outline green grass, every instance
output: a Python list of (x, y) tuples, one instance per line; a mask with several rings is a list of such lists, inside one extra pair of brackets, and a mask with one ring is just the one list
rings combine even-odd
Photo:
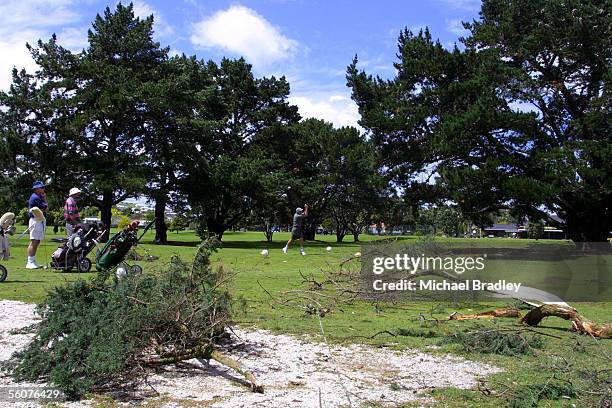
[[(568, 332), (569, 322), (549, 317), (537, 330), (545, 335), (543, 347), (530, 354), (516, 357), (491, 354), (468, 353), (458, 344), (441, 345), (443, 336), (461, 331), (516, 327), (515, 319), (498, 319), (486, 321), (447, 321), (450, 312), (472, 313), (506, 305), (505, 302), (462, 305), (421, 302), (375, 303), (361, 301), (347, 304), (333, 304), (321, 320), (328, 341), (339, 343), (357, 342), (400, 349), (410, 347), (425, 349), (434, 353), (455, 353), (474, 360), (490, 363), (504, 368), (504, 372), (489, 377), (487, 385), (492, 390), (510, 395), (531, 384), (543, 383), (554, 374), (572, 380), (577, 389), (602, 390), (601, 386), (589, 379), (589, 371), (609, 368), (611, 364), (612, 340), (597, 341)], [(244, 327), (254, 327), (299, 335), (307, 334), (316, 340), (322, 339), (319, 316), (305, 313), (303, 309), (281, 305), (284, 292), (306, 288), (301, 275), (322, 279), (322, 271), (337, 270), (339, 264), (361, 249), (360, 243), (354, 243), (349, 236), (344, 244), (335, 244), (335, 236), (318, 236), (317, 241), (306, 244), (307, 256), (300, 256), (297, 246), (292, 247), (288, 255), (282, 254), (281, 248), (289, 237), (289, 233), (276, 233), (272, 244), (266, 243), (262, 232), (230, 233), (225, 234), (223, 246), (213, 257), (214, 262), (235, 273), (230, 289), (235, 301), (235, 322)], [(27, 237), (17, 242), (12, 236), (12, 259), (3, 263), (9, 270), (8, 280), (0, 285), (0, 298), (39, 303), (51, 287), (80, 278), (90, 278), (93, 274), (66, 273), (50, 270), (29, 271), (24, 268)], [(153, 235), (149, 233), (138, 247), (140, 253), (146, 251), (160, 258), (152, 262), (140, 262), (146, 272), (159, 273), (174, 254), (189, 261), (199, 241), (193, 232), (169, 233), (170, 244), (161, 246), (152, 244)], [(506, 399), (487, 396), (478, 391), (445, 389), (432, 391), (429, 395), (442, 406), (504, 406)], [(599, 322), (610, 321), (612, 303), (572, 303), (587, 318)], [(548, 241), (538, 241), (485, 238), (477, 241), (480, 246), (496, 247), (547, 245)], [(598, 397), (593, 395), (591, 400), (542, 400), (539, 406), (587, 406)], [(58, 245), (48, 241), (53, 235), (48, 235), (38, 252), (39, 264), (47, 259)], [(525, 273), (534, 273), (536, 267), (524, 262), (514, 266)], [(265, 259), (260, 253), (262, 249), (268, 249), (271, 255)], [(359, 267), (356, 260), (346, 263), (345, 267)], [(379, 238), (363, 235), (362, 240), (366, 242)], [(416, 241), (416, 237), (398, 238), (405, 242)], [(334, 247), (330, 253), (325, 250), (328, 244)], [(456, 239), (451, 242), (464, 242), (469, 240)]]

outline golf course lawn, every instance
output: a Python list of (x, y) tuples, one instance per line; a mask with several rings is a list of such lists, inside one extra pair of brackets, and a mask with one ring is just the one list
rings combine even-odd
[[(597, 372), (612, 367), (612, 340), (596, 340), (568, 332), (569, 322), (556, 318), (548, 318), (536, 329), (543, 341), (543, 347), (523, 356), (508, 356), (467, 352), (458, 344), (439, 344), (444, 336), (467, 330), (502, 328), (518, 328), (516, 319), (447, 321), (452, 312), (473, 313), (505, 306), (507, 301), (483, 305), (467, 304), (459, 305), (428, 302), (372, 303), (361, 301), (329, 306), (329, 311), (320, 319), (314, 314), (307, 314), (302, 307), (307, 301), (289, 306), (281, 304), (287, 291), (308, 289), (310, 284), (304, 282), (303, 276), (311, 276), (316, 280), (322, 277), (322, 272), (338, 270), (340, 264), (361, 250), (360, 243), (354, 243), (349, 236), (346, 243), (336, 245), (334, 236), (317, 235), (317, 241), (306, 243), (306, 256), (300, 256), (297, 246), (292, 247), (286, 256), (281, 251), (289, 233), (276, 233), (272, 244), (267, 243), (262, 232), (229, 232), (224, 235), (223, 246), (213, 257), (214, 263), (226, 269), (234, 278), (227, 284), (235, 302), (234, 321), (243, 328), (253, 327), (298, 335), (307, 334), (314, 340), (322, 341), (322, 328), (329, 342), (357, 342), (402, 349), (408, 347), (424, 349), (432, 353), (457, 353), (469, 359), (491, 363), (505, 369), (502, 373), (489, 376), (485, 387), (503, 395), (499, 397), (485, 396), (483, 392), (448, 389), (432, 391), (431, 396), (445, 406), (503, 406), (528, 385), (545, 387), (551, 379), (568, 380), (577, 391), (588, 390), (581, 399), (540, 400), (541, 406), (588, 406), (588, 401), (600, 401), (602, 388), (596, 379)], [(1, 262), (10, 270), (7, 280), (0, 284), (0, 298), (34, 303), (42, 300), (49, 289), (60, 284), (82, 278), (88, 279), (95, 274), (64, 273), (48, 269), (29, 271), (24, 268), (27, 236), (18, 241), (11, 237), (12, 259)], [(169, 233), (170, 244), (161, 246), (152, 244), (153, 233), (149, 233), (137, 248), (139, 254), (149, 253), (160, 258), (150, 262), (138, 262), (146, 273), (161, 273), (173, 255), (177, 255), (188, 262), (200, 240), (192, 231)], [(612, 303), (571, 303), (583, 316), (596, 322), (612, 321)], [(518, 246), (532, 244), (536, 241), (486, 238), (478, 241), (490, 246)], [(39, 263), (47, 262), (57, 245), (49, 241), (53, 236), (49, 234), (36, 255)], [(344, 268), (359, 268), (358, 260), (354, 259), (344, 263)], [(363, 242), (379, 238), (362, 235)], [(262, 249), (269, 249), (269, 257), (261, 256)], [(418, 239), (414, 237), (401, 237), (406, 241)], [(527, 332), (525, 336), (529, 337), (536, 334)], [(332, 251), (325, 250), (328, 245), (332, 246)], [(547, 241), (538, 241), (543, 246)]]

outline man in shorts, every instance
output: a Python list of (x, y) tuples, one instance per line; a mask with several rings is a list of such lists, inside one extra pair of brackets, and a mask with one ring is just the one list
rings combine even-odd
[(303, 226), (303, 222), (304, 218), (308, 216), (309, 210), (308, 204), (304, 204), (304, 209), (300, 208), (301, 207), (296, 208), (293, 218), (292, 234), (291, 237), (284, 248), (282, 250), (284, 254), (287, 254), (289, 246), (291, 245), (293, 241), (299, 239), (300, 243), (300, 251), (301, 255), (307, 255), (304, 251)]
[[(36, 262), (36, 253), (41, 241), (44, 239), (45, 227), (46, 222), (43, 216), (42, 220), (38, 219), (30, 212), (29, 213), (30, 243), (27, 249), (28, 258), (27, 259), (26, 269), (37, 269), (42, 267)], [(40, 209), (44, 213), (48, 213), (48, 205), (46, 199), (45, 184), (41, 181), (37, 181), (32, 185), (33, 192), (29, 199), (28, 206), (29, 209), (36, 207)]]
[(69, 192), (69, 196), (65, 202), (64, 211), (64, 216), (66, 223), (66, 231), (68, 237), (74, 234), (75, 226), (81, 222), (80, 215), (77, 203), (81, 193), (81, 190), (77, 188), (71, 188)]

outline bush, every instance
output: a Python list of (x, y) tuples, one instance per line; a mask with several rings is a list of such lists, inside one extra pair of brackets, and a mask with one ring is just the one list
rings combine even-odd
[(572, 398), (576, 397), (576, 392), (574, 388), (571, 384), (558, 381), (550, 381), (550, 382), (538, 384), (532, 384), (519, 387), (508, 400), (508, 407), (513, 408), (522, 408), (537, 407), (540, 400), (557, 400), (566, 397)]
[(496, 354), (511, 356), (517, 356), (532, 353), (532, 349), (543, 347), (543, 341), (541, 337), (537, 336), (526, 336), (517, 332), (504, 332), (496, 330), (483, 330), (485, 331), (465, 332), (455, 333), (442, 339), (441, 344), (461, 344), (466, 352), (472, 352)]
[(431, 338), (440, 336), (439, 332), (431, 329), (422, 330), (424, 329), (402, 328), (398, 328), (396, 332), (398, 336), (414, 337)]
[(177, 234), (181, 231), (186, 229), (189, 225), (189, 221), (185, 217), (180, 215), (176, 215), (171, 221), (169, 226), (169, 230), (171, 231), (175, 231)]
[(21, 209), (16, 217), (16, 223), (18, 222), (22, 225), (26, 226), (28, 225), (30, 216), (29, 215), (29, 208), (25, 207)]
[(121, 214), (119, 221), (117, 225), (119, 229), (123, 229), (127, 227), (130, 224), (131, 220), (129, 217), (122, 215)]
[(224, 279), (222, 268), (215, 273), (210, 266), (209, 257), (216, 244), (206, 243), (200, 246), (193, 264), (189, 266), (174, 258), (167, 271), (159, 276), (146, 274), (108, 280), (108, 274), (100, 274), (92, 281), (79, 281), (53, 289), (43, 303), (38, 306), (38, 312), (43, 318), (37, 329), (33, 342), (24, 350), (13, 355), (6, 366), (17, 381), (48, 381), (63, 390), (69, 398), (77, 398), (86, 393), (111, 388), (128, 388), (136, 385), (144, 376), (147, 367), (169, 364), (192, 358), (209, 358), (215, 344), (223, 334), (230, 318), (229, 295), (217, 287)]

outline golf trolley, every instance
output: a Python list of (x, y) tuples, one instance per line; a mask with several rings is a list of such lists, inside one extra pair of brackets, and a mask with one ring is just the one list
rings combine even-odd
[(140, 274), (143, 270), (141, 266), (136, 264), (132, 265), (128, 264), (125, 260), (130, 250), (139, 243), (142, 238), (155, 222), (155, 219), (146, 225), (141, 235), (138, 236), (139, 221), (133, 221), (125, 228), (113, 236), (103, 247), (98, 253), (96, 265), (97, 270), (103, 272), (109, 272), (115, 269), (116, 276), (119, 277), (129, 274)]
[[(0, 260), (8, 259), (9, 253), (9, 248), (8, 235), (14, 235), (15, 231), (15, 227), (13, 225), (15, 221), (15, 214), (10, 212), (4, 214), (0, 219)], [(0, 264), (0, 282), (5, 281), (8, 275), (8, 270), (4, 265)]]
[[(10, 254), (9, 247), (8, 235), (15, 235), (15, 229), (14, 225), (16, 217), (14, 213), (8, 212), (0, 217), (0, 259), (7, 260)], [(31, 216), (38, 222), (45, 220), (43, 211), (42, 211), (37, 207), (33, 207), (29, 209)], [(0, 264), (0, 282), (6, 280), (8, 274), (6, 267)], [(18, 240), (31, 231), (34, 225), (30, 225), (27, 229), (16, 238)]]
[(74, 233), (66, 238), (54, 238), (53, 241), (60, 243), (59, 247), (52, 253), (52, 259), (50, 264), (51, 268), (58, 270), (70, 271), (75, 268), (80, 273), (86, 273), (91, 270), (92, 262), (87, 256), (93, 248), (98, 245), (99, 240), (105, 231), (101, 231), (101, 224), (95, 223), (82, 223), (76, 225)]

